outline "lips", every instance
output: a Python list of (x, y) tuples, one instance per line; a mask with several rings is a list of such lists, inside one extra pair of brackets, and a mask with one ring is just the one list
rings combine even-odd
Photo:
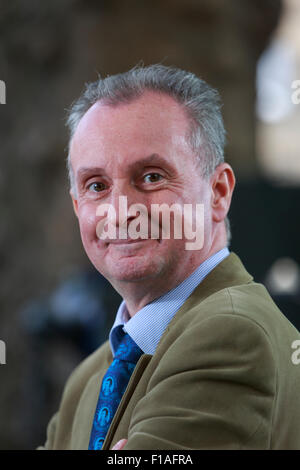
[(113, 244), (117, 245), (124, 244), (130, 244), (140, 242), (144, 242), (148, 240), (149, 240), (149, 238), (145, 239), (140, 238), (136, 239), (132, 239), (128, 238), (129, 239), (123, 239), (103, 240), (108, 244)]

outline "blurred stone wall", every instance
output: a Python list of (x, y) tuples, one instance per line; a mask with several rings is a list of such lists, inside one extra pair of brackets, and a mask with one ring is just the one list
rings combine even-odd
[[(89, 350), (81, 345), (78, 334), (68, 338), (68, 328), (62, 328), (56, 336), (57, 324), (51, 326), (47, 321), (48, 296), (66, 279), (91, 268), (81, 246), (79, 234), (68, 193), (65, 165), (67, 137), (64, 121), (66, 109), (81, 91), (86, 81), (96, 80), (98, 73), (105, 75), (124, 71), (141, 61), (147, 64), (160, 62), (193, 71), (220, 90), (224, 103), (224, 116), (228, 134), (227, 156), (240, 178), (253, 178), (257, 173), (254, 148), (255, 65), (278, 20), (280, 9), (279, 0), (110, 0), (25, 0), (0, 0), (0, 79), (6, 82), (6, 105), (0, 105), (0, 133), (1, 149), (0, 172), (0, 308), (0, 339), (7, 343), (7, 364), (0, 366), (0, 449), (34, 448), (44, 441), (46, 424), (57, 406), (64, 382), (72, 369)], [(118, 301), (109, 291), (104, 291), (109, 313), (101, 326), (104, 338)]]

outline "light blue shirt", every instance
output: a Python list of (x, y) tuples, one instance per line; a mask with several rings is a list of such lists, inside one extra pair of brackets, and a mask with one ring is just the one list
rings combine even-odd
[(123, 335), (122, 330), (127, 332), (144, 353), (153, 355), (162, 335), (170, 322), (176, 313), (195, 289), (214, 268), (229, 255), (229, 249), (226, 247), (213, 255), (205, 261), (187, 278), (177, 286), (162, 296), (154, 300), (139, 310), (131, 319), (128, 313), (126, 306), (125, 301), (122, 302), (117, 312), (114, 324), (110, 332), (109, 339), (113, 356)]

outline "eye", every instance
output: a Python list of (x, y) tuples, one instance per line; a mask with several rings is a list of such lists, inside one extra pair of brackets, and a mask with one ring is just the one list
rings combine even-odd
[(149, 183), (155, 183), (159, 181), (163, 178), (163, 176), (157, 173), (149, 173), (143, 177), (144, 182)]
[(90, 184), (89, 184), (87, 188), (89, 191), (96, 192), (100, 192), (107, 188), (106, 187), (104, 183), (100, 182), (94, 182)]

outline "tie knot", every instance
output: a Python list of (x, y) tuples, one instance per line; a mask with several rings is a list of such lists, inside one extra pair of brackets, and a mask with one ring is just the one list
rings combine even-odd
[(123, 338), (120, 343), (118, 347), (115, 355), (115, 359), (118, 359), (130, 362), (136, 364), (143, 353), (143, 352), (139, 347), (128, 334), (129, 333), (125, 333)]

